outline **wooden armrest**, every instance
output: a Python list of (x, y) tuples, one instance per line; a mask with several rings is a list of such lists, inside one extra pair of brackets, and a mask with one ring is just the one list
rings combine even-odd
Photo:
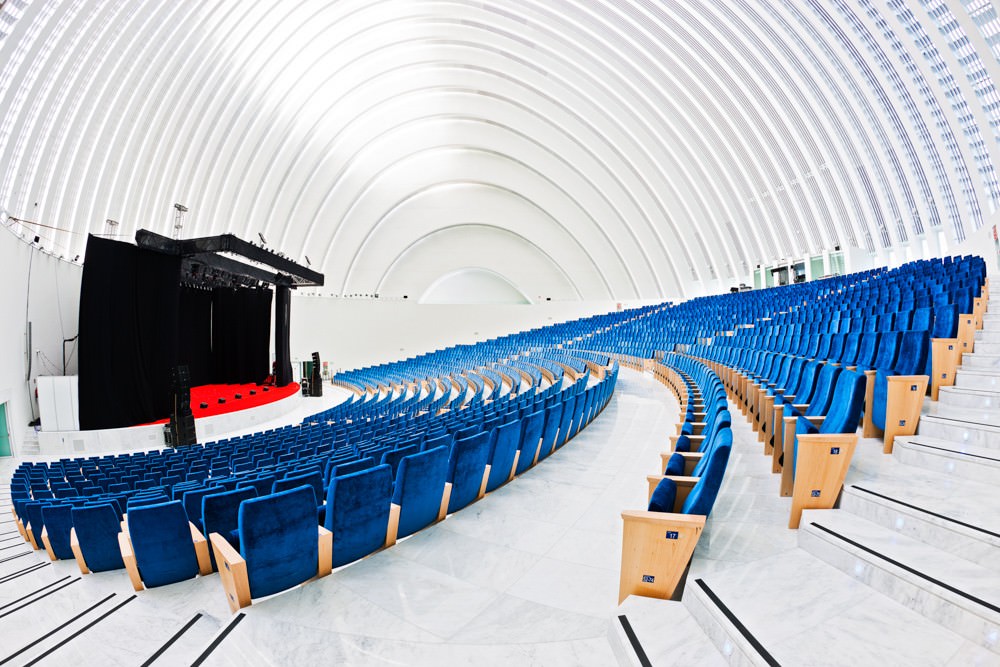
[(647, 502), (651, 498), (656, 487), (660, 481), (666, 478), (672, 479), (676, 483), (675, 511), (682, 507), (686, 499), (692, 488), (696, 485), (700, 477), (680, 476), (651, 475), (647, 476), (648, 490)]
[(825, 419), (825, 415), (818, 415), (816, 416), (805, 416), (806, 420), (807, 419), (817, 428), (822, 425), (822, 424)]
[(401, 506), (395, 503), (391, 503), (385, 544), (386, 547), (394, 545), (397, 540), (399, 519), (400, 517)]
[(251, 604), (251, 598), (249, 586), (246, 561), (228, 542), (221, 534), (212, 532), (209, 537), (214, 550), (221, 580), (231, 611), (236, 612), (240, 609)]
[(333, 533), (322, 526), (317, 526), (318, 530), (318, 544), (319, 558), (317, 576), (319, 578), (329, 575), (332, 570), (332, 561)]
[(48, 535), (47, 526), (42, 528), (41, 538), (45, 549), (52, 562), (58, 560), (53, 549)]
[(630, 510), (621, 512), (623, 523), (622, 560), (620, 579), (620, 602), (630, 595), (639, 595), (662, 599), (671, 599), (685, 572), (706, 521), (705, 516)]
[(135, 556), (132, 547), (129, 535), (125, 531), (118, 534), (119, 549), (121, 553), (123, 562), (128, 573), (134, 590), (141, 591), (144, 587), (138, 569)]
[(189, 525), (191, 536), (199, 566), (199, 572), (202, 576), (211, 574), (213, 570), (207, 541), (202, 533), (193, 523), (189, 521)]
[(74, 526), (70, 532), (70, 544), (77, 564), (82, 574), (89, 574), (90, 571), (84, 559), (77, 535)]

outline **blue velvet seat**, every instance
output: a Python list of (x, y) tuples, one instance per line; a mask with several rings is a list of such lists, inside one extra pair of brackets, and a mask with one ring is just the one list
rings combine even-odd
[(920, 331), (912, 330), (902, 333), (899, 348), (899, 353), (893, 364), (889, 366), (876, 368), (872, 409), (872, 421), (880, 429), (886, 429), (886, 412), (887, 406), (889, 377), (898, 376), (910, 376), (924, 374), (927, 362), (929, 347), (929, 333), (925, 330)]
[(507, 482), (510, 476), (521, 437), (522, 421), (518, 419), (514, 419), (499, 426), (491, 433), (489, 445), (488, 461), (490, 466), (490, 471), (487, 482), (486, 491), (490, 492)]
[(456, 440), (451, 450), (448, 465), (447, 481), (451, 486), (447, 512), (451, 513), (459, 510), (477, 499), (482, 491), (486, 466), (489, 460), (491, 433), (480, 432), (470, 437)]
[(534, 410), (522, 418), (522, 428), (521, 437), (518, 449), (519, 452), (515, 474), (521, 474), (532, 466), (541, 440), (545, 419), (545, 410)]
[(128, 533), (119, 535), (119, 544), (124, 562), (136, 590), (166, 585), (211, 572), (207, 542), (200, 532), (189, 522), (181, 501), (169, 501), (164, 503), (139, 507), (129, 511), (127, 518)]
[(678, 491), (677, 481), (668, 476), (659, 481), (649, 501), (648, 511), (709, 516), (721, 486), (732, 446), (732, 431), (727, 428), (719, 432), (718, 440), (698, 465), (697, 470), (700, 474), (697, 481), (690, 490), (684, 502), (678, 507), (676, 502)]
[(42, 535), (42, 539), (51, 559), (73, 559), (74, 555), (71, 546), (70, 534), (73, 526), (72, 513), (73, 506), (69, 504), (50, 504), (42, 508), (44, 527)]
[[(256, 491), (252, 486), (219, 493), (207, 494), (202, 497), (202, 525), (204, 534), (219, 533), (235, 548), (239, 549), (238, 520), (239, 505), (245, 500), (257, 497)], [(210, 555), (212, 568), (216, 567), (213, 551)]]
[(564, 405), (562, 402), (557, 402), (545, 409), (545, 421), (542, 432), (540, 445), (537, 456), (539, 462), (549, 456), (555, 447), (557, 438), (560, 432), (560, 427)]
[(398, 470), (399, 462), (405, 457), (417, 453), (421, 451), (421, 447), (420, 442), (388, 451), (383, 454), (381, 458), (381, 463), (390, 465), (394, 479)]
[(248, 487), (253, 487), (258, 497), (271, 493), (272, 487), (277, 479), (277, 475), (259, 475), (254, 477), (240, 481), (236, 485), (237, 489)]
[(326, 490), (323, 484), (323, 477), (321, 472), (317, 469), (309, 472), (290, 474), (274, 482), (271, 492), (276, 493), (305, 484), (313, 489), (317, 516), (317, 521), (318, 525), (323, 523), (324, 517), (324, 503), (326, 496)]
[[(796, 422), (796, 436), (805, 433), (820, 433), (824, 434), (841, 433), (854, 433), (859, 425), (864, 404), (866, 380), (863, 374), (845, 369), (838, 377), (831, 400), (831, 409), (822, 419), (821, 423), (817, 428), (809, 417), (799, 416)], [(794, 476), (797, 437), (792, 449), (792, 463), (791, 468)]]
[(230, 607), (234, 611), (249, 604), (253, 598), (269, 596), (300, 584), (316, 576), (324, 576), (330, 572), (330, 533), (315, 522), (315, 493), (307, 483), (296, 487), (261, 497), (247, 500), (239, 506), (238, 529), (240, 547), (238, 552), (218, 533), (211, 533), (212, 544), (216, 559), (221, 564), (220, 574)]
[(446, 447), (440, 447), (406, 457), (401, 461), (395, 484), (392, 501), (399, 509), (399, 516), (397, 538), (405, 537), (423, 528), (437, 520), (440, 513), (448, 470), (448, 462), (450, 453)]
[(123, 568), (124, 564), (118, 542), (118, 535), (121, 531), (121, 514), (110, 504), (98, 504), (73, 508), (71, 514), (73, 525), (71, 532), (71, 545), (82, 573), (97, 572)]
[(332, 478), (327, 492), (325, 528), (333, 534), (332, 567), (338, 567), (363, 557), (383, 547), (386, 539), (393, 489), (393, 476), (389, 466), (384, 464), (358, 472)]

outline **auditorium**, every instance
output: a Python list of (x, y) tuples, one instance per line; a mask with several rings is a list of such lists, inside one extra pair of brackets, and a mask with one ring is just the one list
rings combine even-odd
[(257, 3), (235, 0), (0, 0), (0, 571), (0, 666), (218, 666), (395, 665), (1000, 667), (1000, 3), (996, 0), (309, 0)]

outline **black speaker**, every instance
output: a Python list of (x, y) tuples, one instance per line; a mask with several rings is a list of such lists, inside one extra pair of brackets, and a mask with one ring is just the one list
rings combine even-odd
[(171, 388), (173, 396), (173, 409), (169, 425), (170, 446), (177, 447), (191, 445), (197, 443), (193, 413), (191, 409), (190, 388), (190, 374), (187, 365), (181, 365), (171, 369)]
[(321, 370), (321, 364), (319, 352), (314, 352), (312, 355), (312, 371), (310, 381), (310, 395), (314, 397), (321, 397), (323, 394), (323, 386)]

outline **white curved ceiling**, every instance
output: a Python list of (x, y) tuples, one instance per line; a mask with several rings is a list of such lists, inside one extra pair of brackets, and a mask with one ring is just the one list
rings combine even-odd
[(140, 227), (172, 235), (175, 202), (188, 206), (183, 237), (232, 232), (252, 240), (261, 232), (273, 247), (326, 273), (326, 293), (417, 294), (460, 269), (483, 269), (531, 299), (646, 299), (687, 295), (747, 277), (757, 262), (852, 245), (874, 252), (907, 245), (919, 256), (928, 238), (963, 241), (1000, 202), (996, 167), (1000, 153), (1000, 21), (990, 0), (355, 0), (286, 2), (126, 0), (6, 0), (0, 12), (0, 208), (67, 258), (83, 253), (87, 233), (102, 233), (109, 217), (127, 239)]

